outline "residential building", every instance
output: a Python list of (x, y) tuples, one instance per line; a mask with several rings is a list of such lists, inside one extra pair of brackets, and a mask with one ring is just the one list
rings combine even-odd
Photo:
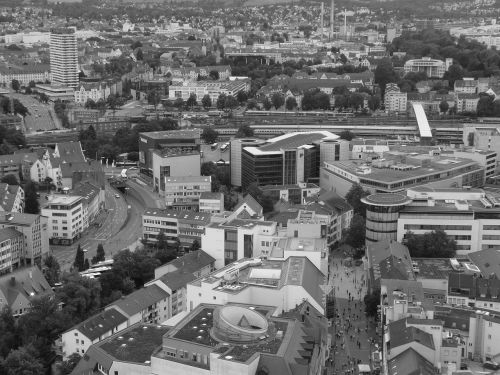
[(28, 65), (21, 65), (17, 66), (0, 65), (0, 83), (1, 85), (9, 87), (13, 80), (17, 80), (23, 86), (28, 86), (30, 82), (42, 82), (51, 81), (52, 77), (50, 70), (50, 66), (43, 64), (32, 64)]
[(193, 94), (200, 100), (207, 94), (210, 98), (214, 104), (222, 93), (227, 96), (232, 96), (236, 98), (237, 94), (242, 91), (247, 93), (250, 89), (250, 85), (249, 80), (219, 81), (185, 81), (180, 84), (172, 84), (169, 88), (169, 99), (174, 100), (181, 98), (185, 101)]
[(67, 360), (69, 356), (76, 353), (82, 356), (87, 352), (89, 347), (128, 327), (128, 318), (113, 308), (101, 312), (74, 326), (61, 334), (63, 360)]
[(50, 67), (52, 75), (52, 79), (53, 83), (63, 85), (74, 88), (78, 85), (78, 58), (76, 38), (73, 29), (52, 29), (50, 36)]
[(368, 291), (373, 291), (381, 288), (381, 279), (391, 279), (401, 281), (414, 281), (415, 278), (410, 255), (407, 247), (399, 242), (385, 239), (378, 242), (368, 243), (366, 247), (365, 262), (365, 278), (367, 282)]
[(460, 80), (456, 80), (454, 83), (454, 92), (456, 93), (469, 94), (474, 94), (478, 93), (478, 81), (473, 78), (465, 78)]
[(0, 277), (0, 310), (8, 306), (11, 310), (13, 315), (17, 317), (29, 311), (31, 303), (34, 299), (46, 296), (53, 296), (54, 292), (38, 267), (31, 267), (29, 268), (22, 268)]
[(446, 61), (436, 60), (429, 57), (424, 57), (420, 59), (414, 59), (406, 61), (404, 66), (404, 70), (405, 74), (412, 72), (422, 72), (426, 73), (427, 77), (431, 78), (433, 77), (438, 78), (442, 78), (444, 74), (452, 63), (452, 59), (447, 58)]
[[(243, 186), (248, 186), (255, 181), (260, 185), (281, 185), (296, 184), (300, 182), (317, 182), (319, 175), (321, 146), (330, 148), (331, 144), (320, 142), (327, 139), (334, 141), (339, 137), (327, 131), (319, 131), (315, 132), (294, 132), (270, 139), (265, 144), (258, 146), (247, 146), (243, 148), (241, 164), (242, 174), (241, 181)], [(323, 163), (335, 160), (335, 153), (332, 159), (324, 157)], [(337, 156), (340, 161), (340, 150)]]
[(89, 100), (96, 102), (100, 100), (106, 100), (111, 93), (111, 89), (107, 85), (99, 83), (80, 83), (78, 87), (75, 88), (74, 95), (74, 99), (75, 103), (83, 105)]
[(24, 247), (18, 247), (24, 249), (23, 253), (19, 254), (19, 263), (23, 265), (32, 265), (36, 264), (41, 265), (43, 259), (49, 254), (49, 244), (47, 224), (47, 218), (43, 216), (35, 214), (30, 214), (14, 212), (0, 212), (0, 228), (12, 228), (22, 233), (24, 238)]
[(30, 178), (30, 170), (33, 165), (38, 159), (38, 155), (33, 152), (28, 153), (16, 153), (8, 155), (0, 155), (0, 178), (8, 174), (12, 174), (18, 178), (19, 176), (23, 176), (23, 178)]
[(453, 272), (449, 274), (447, 302), (450, 305), (485, 309), (500, 313), (500, 280), (493, 278), (485, 278), (477, 277), (477, 274), (465, 274), (461, 272)]
[(485, 250), (481, 250), (471, 253), (467, 255), (471, 262), (478, 268), (480, 272), (485, 278), (494, 277), (500, 279), (500, 257), (499, 248), (493, 248)]
[(493, 151), (499, 153), (500, 151), (500, 128), (495, 124), (465, 124), (463, 134), (463, 144), (474, 147), (476, 149), (487, 151)]
[(449, 275), (456, 270), (452, 266), (451, 261), (457, 261), (446, 258), (418, 258), (412, 257), (412, 263), (413, 271), (417, 280), (422, 286), (424, 294), (424, 298), (430, 300), (435, 304), (445, 304), (447, 300), (449, 283), (448, 282)]
[(457, 113), (467, 112), (474, 113), (477, 111), (477, 106), (480, 98), (478, 94), (468, 93), (455, 93), (455, 101), (456, 109)]
[(407, 232), (421, 234), (435, 230), (443, 230), (448, 236), (456, 241), (458, 254), (466, 254), (476, 251), (500, 247), (500, 241), (498, 220), (500, 203), (492, 196), (479, 189), (464, 190), (460, 189), (436, 189), (422, 186), (417, 188), (409, 189), (407, 193), (412, 202), (399, 211), (399, 216), (397, 220), (397, 241), (404, 241)]
[(160, 195), (164, 196), (166, 208), (197, 211), (199, 207), (199, 201), (200, 195), (204, 192), (211, 192), (211, 176), (193, 176), (171, 177), (164, 176), (164, 191), (160, 190)]
[(96, 371), (107, 374), (130, 374), (151, 375), (151, 356), (161, 347), (162, 343), (163, 337), (171, 328), (163, 325), (151, 324), (137, 323), (96, 343), (89, 347), (85, 354), (76, 367), (71, 373), (75, 375), (86, 375), (91, 374)]
[[(217, 65), (213, 66), (187, 67), (160, 66), (162, 74), (167, 75), (170, 73), (171, 80), (187, 80), (196, 81), (200, 78), (209, 78), (211, 72), (217, 72), (218, 76), (218, 80), (228, 80), (231, 75), (231, 67), (228, 65)], [(202, 98), (198, 98), (199, 100)]]
[(42, 207), (41, 211), (42, 215), (48, 218), (48, 235), (51, 243), (55, 244), (70, 245), (81, 236), (84, 229), (84, 221), (89, 219), (84, 218), (83, 205), (83, 201), (81, 196), (75, 196), (58, 194), (56, 195), (49, 195), (47, 203)]
[(224, 211), (224, 194), (219, 192), (201, 192), (199, 199), (199, 212), (214, 213), (220, 213)]
[(317, 310), (322, 314), (324, 314), (325, 296), (321, 287), (324, 283), (326, 277), (308, 258), (301, 256), (293, 256), (286, 259), (242, 259), (212, 273), (206, 277), (195, 280), (187, 285), (187, 300), (188, 312), (193, 310), (202, 303), (216, 303), (222, 305), (229, 303), (239, 303), (254, 304), (263, 303), (269, 306), (276, 306), (279, 312), (292, 310), (305, 299)]
[(135, 291), (105, 307), (104, 311), (114, 310), (119, 312), (127, 318), (128, 324), (129, 326), (137, 323), (149, 323), (158, 324), (163, 322), (168, 319), (167, 309), (168, 305), (167, 299), (171, 296), (165, 290), (156, 285), (152, 284)]
[(144, 211), (142, 219), (143, 225), (143, 240), (150, 242), (156, 242), (159, 233), (163, 232), (167, 241), (174, 242), (179, 241), (181, 246), (185, 248), (189, 248), (195, 240), (201, 245), (201, 238), (205, 230), (205, 226), (210, 223), (210, 214), (198, 212), (168, 209), (148, 208)]
[(400, 90), (396, 83), (388, 83), (386, 87), (384, 99), (385, 110), (390, 113), (405, 113), (407, 110), (407, 93)]
[(275, 201), (280, 201), (287, 202), (295, 204), (300, 204), (304, 203), (305, 199), (316, 196), (320, 193), (320, 188), (318, 185), (310, 183), (305, 183), (301, 183), (286, 185), (269, 185), (261, 186), (260, 188), (265, 194), (269, 196)]
[(9, 185), (5, 183), (0, 183), (0, 211), (11, 212), (24, 212), (24, 191), (20, 185)]
[(393, 150), (384, 153), (382, 158), (369, 161), (359, 161), (353, 160), (347, 161), (325, 162), (320, 174), (320, 187), (325, 190), (335, 190), (339, 195), (344, 196), (354, 184), (360, 184), (364, 189), (374, 193), (397, 193), (416, 186), (425, 185), (436, 188), (446, 188), (467, 186), (472, 187), (483, 187), (485, 179), (485, 168), (474, 161), (469, 159), (464, 159), (422, 150), (407, 148), (407, 150)]
[(155, 284), (164, 290), (169, 294), (167, 310), (167, 319), (180, 313), (187, 310), (187, 284), (201, 277), (206, 276), (215, 270), (214, 264), (215, 259), (202, 250), (198, 250), (188, 253), (162, 266), (155, 269), (155, 279), (147, 283), (146, 286)]
[(0, 275), (11, 272), (15, 269), (19, 268), (21, 262), (21, 258), (24, 253), (24, 237), (22, 233), (13, 228), (4, 228), (0, 230)]
[(130, 118), (125, 116), (113, 116), (111, 117), (97, 117), (94, 119), (90, 119), (77, 121), (73, 123), (77, 131), (86, 131), (91, 125), (95, 131), (98, 136), (107, 135), (115, 135), (119, 129), (130, 129), (131, 125)]
[(163, 131), (140, 133), (139, 140), (139, 164), (142, 173), (145, 173), (152, 176), (153, 160), (153, 156), (152, 154), (154, 150), (161, 150), (165, 153), (170, 154), (199, 154), (201, 141), (200, 136), (201, 132), (198, 128), (193, 130)]

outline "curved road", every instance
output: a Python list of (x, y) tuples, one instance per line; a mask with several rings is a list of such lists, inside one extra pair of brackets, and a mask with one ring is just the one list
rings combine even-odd
[[(161, 207), (161, 201), (156, 194), (152, 192), (149, 186), (137, 182), (131, 179), (127, 181), (127, 188), (124, 195), (106, 183), (105, 198), (105, 210), (101, 212), (100, 216), (97, 221), (102, 222), (102, 226), (98, 228), (92, 226), (84, 232), (82, 236), (77, 242), (70, 246), (51, 246), (51, 252), (56, 257), (60, 264), (62, 270), (69, 270), (74, 261), (78, 244), (84, 249), (86, 258), (90, 261), (95, 254), (98, 244), (102, 243), (104, 247), (106, 258), (109, 259), (120, 250), (127, 248), (135, 249), (142, 234), (142, 214), (145, 207)], [(116, 193), (120, 195), (120, 199), (115, 197)]]

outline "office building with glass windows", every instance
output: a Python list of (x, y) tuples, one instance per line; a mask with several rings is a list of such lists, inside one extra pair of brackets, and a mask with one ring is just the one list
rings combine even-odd
[(348, 142), (339, 140), (338, 136), (327, 131), (317, 131), (315, 132), (300, 132), (290, 133), (271, 139), (260, 145), (243, 147), (241, 159), (241, 180), (242, 186), (247, 186), (256, 181), (260, 185), (283, 185), (296, 184), (302, 182), (319, 182), (319, 171), (322, 163), (347, 159), (349, 155), (349, 147)]
[(407, 195), (412, 201), (398, 212), (397, 227), (397, 240), (404, 243), (406, 237), (409, 232), (419, 234), (439, 230), (444, 231), (449, 237), (457, 242), (457, 253), (463, 255), (472, 252), (490, 249), (500, 249), (500, 200), (491, 194), (479, 189), (437, 189), (424, 186), (408, 190)]

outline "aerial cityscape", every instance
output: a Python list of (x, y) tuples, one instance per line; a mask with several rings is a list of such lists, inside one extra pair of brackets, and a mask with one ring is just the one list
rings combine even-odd
[(472, 375), (500, 373), (500, 0), (187, 0), (0, 0), (0, 375)]

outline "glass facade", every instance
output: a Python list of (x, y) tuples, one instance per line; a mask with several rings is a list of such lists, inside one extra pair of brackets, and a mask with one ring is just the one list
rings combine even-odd
[(235, 230), (225, 229), (224, 247), (225, 251), (224, 256), (225, 266), (237, 260), (238, 259), (237, 248), (237, 231)]
[(404, 207), (404, 205), (398, 206), (383, 206), (367, 205), (366, 216), (366, 233), (365, 238), (367, 243), (379, 241), (385, 239), (396, 240), (397, 236), (397, 225), (399, 213)]
[(284, 174), (283, 184), (295, 184), (297, 181), (297, 154), (295, 150), (291, 151), (284, 151)]
[(242, 156), (242, 186), (244, 187), (249, 185), (254, 182), (256, 182), (260, 185), (283, 185), (283, 154), (272, 154), (254, 155), (243, 149)]

